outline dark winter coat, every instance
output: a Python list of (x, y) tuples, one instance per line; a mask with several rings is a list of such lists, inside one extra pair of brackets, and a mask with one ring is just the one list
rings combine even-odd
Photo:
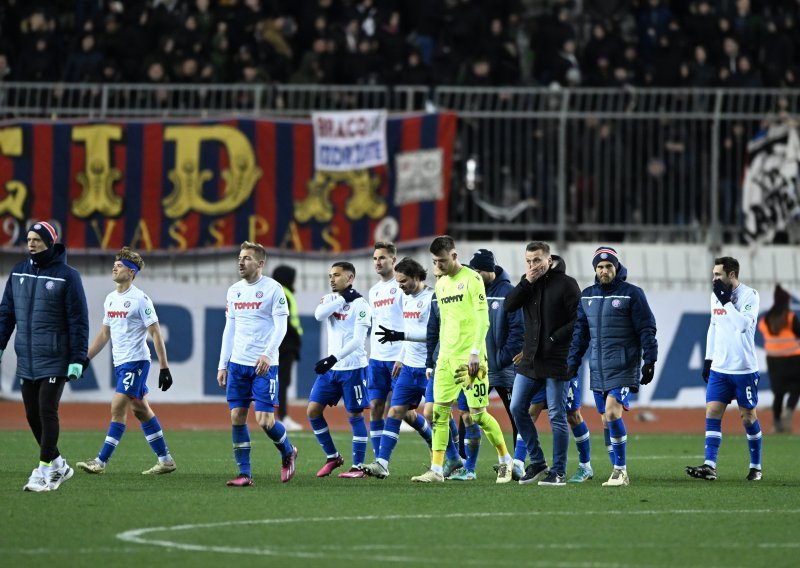
[(593, 391), (606, 392), (616, 388), (629, 387), (632, 392), (638, 392), (642, 361), (653, 364), (657, 358), (656, 321), (642, 289), (625, 281), (627, 276), (627, 269), (620, 263), (616, 277), (607, 285), (603, 285), (596, 279), (595, 284), (583, 290), (571, 343), (568, 359), (569, 366), (578, 366), (590, 344), (592, 348), (590, 360), (590, 387)]
[(568, 381), (566, 361), (576, 317), (576, 311), (580, 295), (580, 289), (575, 279), (567, 275), (565, 260), (552, 254), (553, 263), (549, 270), (532, 284), (524, 277), (507, 296), (505, 306), (506, 312), (522, 308), (524, 320), (524, 355), (517, 367), (518, 373), (534, 379), (554, 378)]
[(486, 293), (489, 310), (489, 329), (486, 339), (490, 386), (513, 387), (515, 372), (512, 358), (522, 350), (524, 328), (522, 310), (506, 311), (505, 306), (507, 296), (514, 288), (510, 281), (510, 275), (501, 267), (495, 266), (496, 279), (486, 287)]
[(0, 308), (0, 349), (5, 349), (16, 326), (15, 347), (17, 358), (17, 376), (22, 379), (35, 380), (50, 377), (66, 377), (69, 364), (83, 362), (87, 357), (89, 333), (87, 301), (79, 273), (73, 268), (66, 264), (66, 252), (63, 244), (55, 243), (53, 257), (42, 266), (37, 266), (32, 258), (18, 263), (13, 267), (6, 284)]

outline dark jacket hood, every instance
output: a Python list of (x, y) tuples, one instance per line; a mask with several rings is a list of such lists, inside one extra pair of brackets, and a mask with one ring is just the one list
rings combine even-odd
[(287, 265), (278, 265), (273, 271), (272, 277), (279, 283), (293, 292), (296, 275), (297, 272), (295, 268)]

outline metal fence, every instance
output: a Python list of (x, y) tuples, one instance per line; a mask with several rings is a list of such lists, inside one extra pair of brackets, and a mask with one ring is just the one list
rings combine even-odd
[(741, 221), (741, 184), (748, 142), (767, 121), (786, 120), (798, 112), (800, 90), (707, 90), (569, 89), (426, 87), (415, 86), (371, 87), (303, 85), (265, 86), (235, 85), (90, 85), (23, 83), (0, 83), (0, 117), (10, 119), (27, 117), (112, 119), (154, 117), (185, 118), (210, 118), (228, 115), (306, 117), (312, 110), (341, 110), (359, 108), (385, 108), (394, 112), (453, 110), (460, 116), (449, 230), (458, 237), (481, 239), (546, 237), (562, 243), (591, 240), (642, 242), (691, 242), (715, 245), (739, 241)]

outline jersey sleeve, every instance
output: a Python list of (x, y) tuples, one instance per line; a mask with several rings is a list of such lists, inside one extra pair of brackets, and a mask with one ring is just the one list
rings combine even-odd
[(353, 307), (355, 311), (355, 321), (353, 325), (369, 327), (371, 324), (371, 310), (367, 301), (362, 297), (353, 302)]
[(285, 316), (289, 317), (289, 309), (288, 302), (281, 286), (277, 286), (273, 295), (272, 310), (272, 317)]
[(139, 308), (140, 316), (146, 328), (159, 321), (152, 300), (146, 294), (142, 294), (142, 297)]

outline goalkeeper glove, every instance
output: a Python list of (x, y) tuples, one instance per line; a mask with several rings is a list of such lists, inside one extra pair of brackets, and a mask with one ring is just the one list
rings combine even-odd
[(709, 359), (705, 359), (702, 372), (702, 377), (705, 382), (708, 383), (712, 362), (713, 361)]
[(464, 387), (468, 389), (472, 387), (473, 382), (477, 379), (484, 379), (487, 375), (487, 369), (482, 365), (479, 367), (478, 372), (474, 377), (469, 374), (469, 368), (467, 364), (462, 364), (455, 370), (454, 377), (454, 382), (457, 384), (463, 384)]
[(645, 363), (642, 367), (641, 371), (642, 375), (640, 382), (643, 385), (647, 385), (653, 380), (654, 376), (654, 362), (652, 363)]
[(171, 387), (173, 383), (173, 379), (170, 372), (168, 368), (165, 368), (160, 370), (158, 383), (158, 387), (163, 391), (167, 391)]
[(334, 355), (331, 355), (317, 362), (314, 368), (317, 375), (322, 375), (326, 373), (335, 365), (338, 360)]
[(344, 298), (347, 303), (350, 303), (357, 299), (363, 296), (355, 290), (352, 286), (351, 286), (346, 289), (339, 294)]
[(713, 292), (716, 297), (723, 306), (731, 300), (732, 285), (728, 284), (729, 285), (724, 284), (721, 280), (718, 279), (713, 281)]
[(405, 336), (404, 332), (388, 329), (382, 325), (379, 325), (380, 330), (376, 332), (376, 336), (379, 336), (378, 343), (384, 344), (392, 342), (401, 341), (405, 340)]

